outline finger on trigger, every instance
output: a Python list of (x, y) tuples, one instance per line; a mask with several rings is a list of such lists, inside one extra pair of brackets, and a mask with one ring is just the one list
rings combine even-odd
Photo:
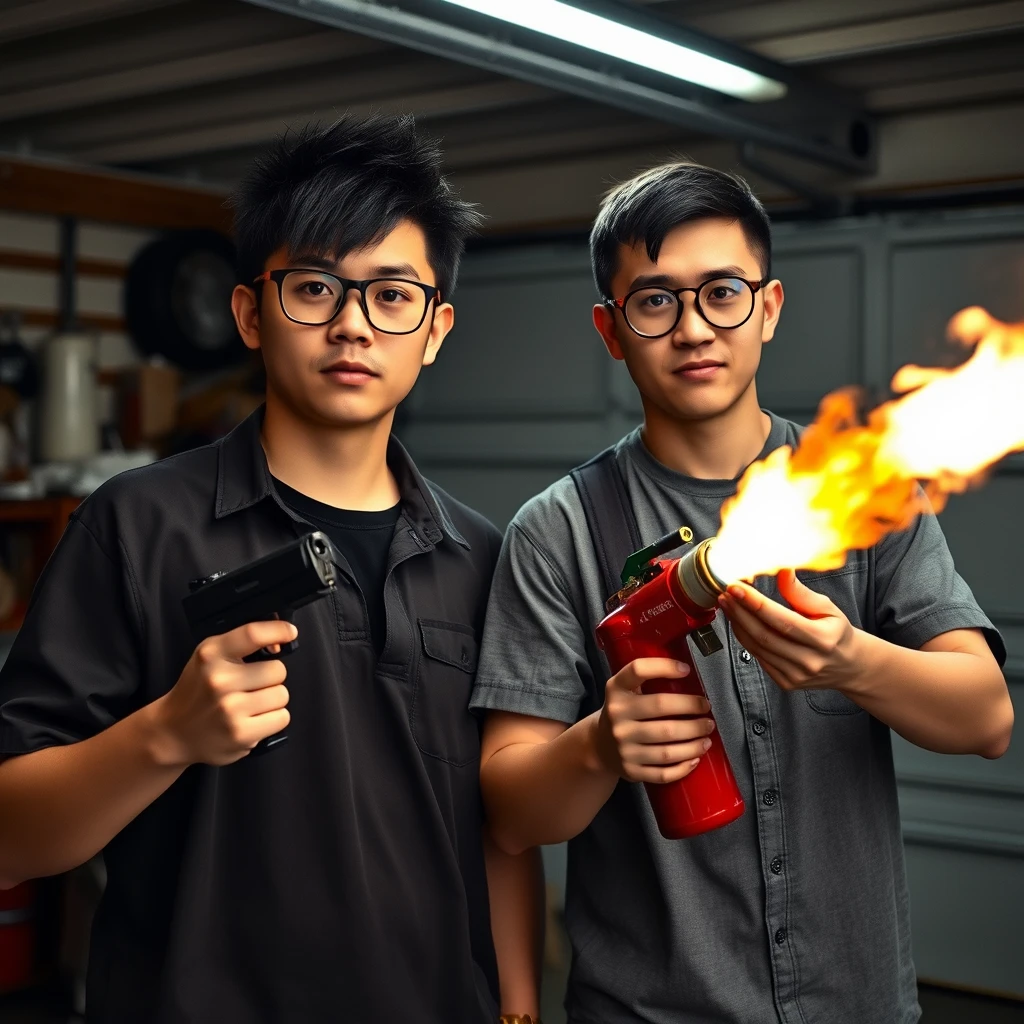
[(223, 635), (222, 640), (223, 652), (226, 657), (241, 659), (272, 645), (279, 645), (293, 641), (297, 636), (297, 629), (292, 623), (282, 620), (269, 620), (252, 622), (241, 626)]

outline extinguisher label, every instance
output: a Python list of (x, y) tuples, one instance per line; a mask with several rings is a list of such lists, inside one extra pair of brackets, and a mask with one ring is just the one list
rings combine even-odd
[(661, 614), (670, 610), (675, 606), (673, 601), (665, 601), (643, 611), (639, 618), (640, 623), (646, 622)]

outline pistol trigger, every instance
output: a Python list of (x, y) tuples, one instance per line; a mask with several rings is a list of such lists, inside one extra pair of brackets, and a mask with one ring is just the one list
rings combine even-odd
[[(280, 649), (276, 657), (284, 656), (292, 653), (298, 648), (298, 638), (280, 645)], [(279, 613), (277, 616), (280, 620), (293, 623), (294, 617), (294, 611), (290, 610), (283, 613)]]
[(700, 653), (706, 657), (723, 649), (723, 644), (712, 624), (708, 624), (697, 629), (691, 634), (695, 645)]

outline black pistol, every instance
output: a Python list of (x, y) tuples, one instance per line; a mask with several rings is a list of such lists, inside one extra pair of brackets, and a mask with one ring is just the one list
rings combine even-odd
[[(325, 534), (316, 530), (281, 549), (234, 570), (214, 574), (190, 581), (190, 592), (183, 600), (183, 607), (196, 645), (211, 636), (218, 635), (252, 622), (277, 619), (291, 621), (295, 610), (330, 593), (336, 584), (331, 542)], [(297, 640), (282, 645), (278, 653), (260, 650), (244, 660), (249, 661), (276, 659), (292, 653), (299, 644)], [(288, 737), (283, 731), (261, 741), (252, 751), (252, 755), (259, 755), (284, 743)]]

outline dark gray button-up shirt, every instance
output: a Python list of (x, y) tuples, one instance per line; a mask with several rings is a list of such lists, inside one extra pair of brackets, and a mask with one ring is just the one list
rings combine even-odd
[[(569, 844), (566, 920), (574, 954), (566, 1006), (573, 1024), (679, 1024), (911, 1024), (920, 1017), (910, 945), (907, 892), (889, 729), (837, 691), (783, 692), (739, 644), (721, 615), (715, 625), (726, 647), (707, 658), (694, 653), (747, 808), (739, 820), (714, 832), (678, 842), (662, 839), (642, 785), (622, 782), (588, 828)], [(508, 530), (492, 588), (473, 705), (573, 723), (599, 706), (609, 669), (589, 662), (586, 639), (602, 616), (605, 593), (576, 488), (567, 476), (523, 507)], [(800, 573), (807, 583), (836, 602), (855, 625), (911, 649), (952, 628), (981, 627), (1001, 658), (1002, 642), (954, 567), (940, 528), (930, 516), (867, 551), (852, 553), (843, 568), (829, 573)], [(618, 443), (616, 455), (643, 538), (652, 540), (686, 523), (700, 540), (718, 532), (722, 502), (735, 492), (735, 481), (695, 480), (669, 470), (648, 454), (637, 430)], [(799, 427), (775, 417), (762, 457), (781, 444), (796, 444)], [(760, 579), (758, 589), (777, 600), (775, 579)]]

